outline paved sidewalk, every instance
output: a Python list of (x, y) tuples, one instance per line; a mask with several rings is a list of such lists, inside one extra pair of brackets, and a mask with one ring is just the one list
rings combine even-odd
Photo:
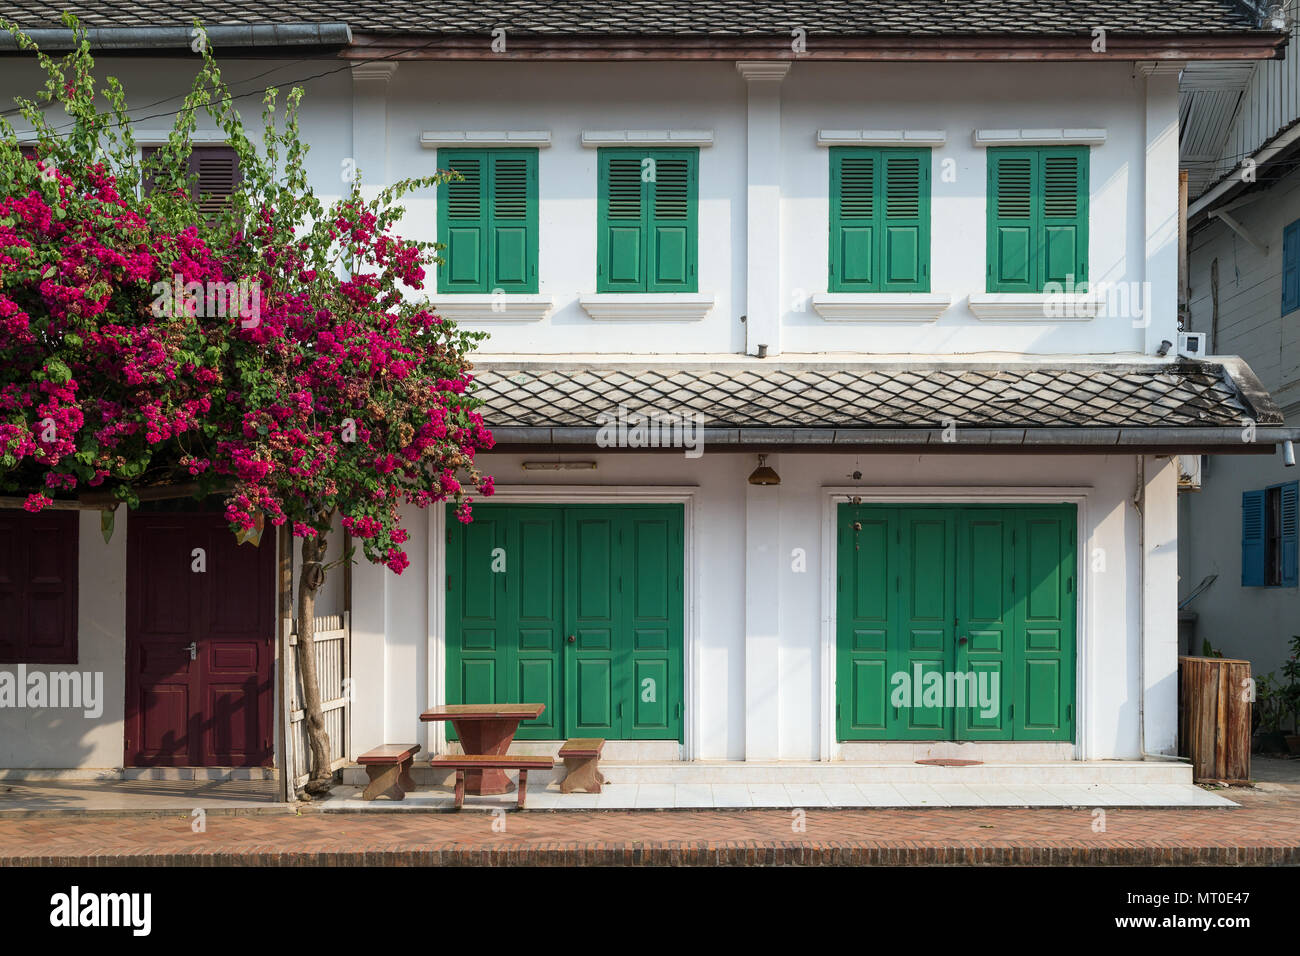
[(190, 817), (125, 819), (59, 818), (0, 819), (0, 865), (389, 865), (616, 864), (717, 865), (721, 864), (876, 865), (955, 864), (1086, 865), (1300, 864), (1300, 793), (1232, 790), (1240, 808), (1149, 809), (965, 808), (754, 810), (547, 811), (402, 814), (306, 812), (273, 816), (207, 816), (205, 833), (194, 833)]

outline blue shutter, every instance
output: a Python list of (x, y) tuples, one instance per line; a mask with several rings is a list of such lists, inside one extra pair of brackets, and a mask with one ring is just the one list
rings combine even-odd
[(1281, 309), (1283, 316), (1300, 307), (1300, 219), (1284, 227), (1283, 244), (1282, 287), (1282, 305)]
[(1243, 587), (1266, 586), (1266, 535), (1265, 490), (1242, 492), (1242, 570), (1241, 583)]
[(1280, 493), (1281, 579), (1279, 583), (1283, 586), (1296, 586), (1300, 581), (1298, 573), (1298, 526), (1300, 522), (1300, 483), (1293, 482), (1280, 487)]

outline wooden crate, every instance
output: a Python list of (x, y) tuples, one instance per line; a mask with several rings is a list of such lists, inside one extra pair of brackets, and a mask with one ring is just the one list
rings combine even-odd
[(1250, 662), (1242, 660), (1185, 656), (1179, 658), (1179, 754), (1192, 760), (1195, 783), (1250, 784), (1251, 704), (1249, 698)]

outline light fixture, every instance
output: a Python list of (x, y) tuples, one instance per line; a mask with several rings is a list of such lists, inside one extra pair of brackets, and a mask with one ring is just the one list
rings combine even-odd
[(522, 466), (523, 470), (532, 471), (595, 470), (598, 464), (594, 461), (523, 461)]
[(766, 465), (766, 455), (760, 454), (758, 458), (758, 465), (748, 477), (748, 483), (752, 485), (765, 486), (780, 485), (780, 478), (776, 471)]

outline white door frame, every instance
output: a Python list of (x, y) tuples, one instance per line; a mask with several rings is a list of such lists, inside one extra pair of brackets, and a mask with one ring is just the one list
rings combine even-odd
[[(695, 500), (700, 488), (694, 485), (630, 486), (586, 485), (498, 485), (490, 500), (477, 499), (479, 503), (534, 503), (615, 505), (622, 503), (682, 504), (684, 508), (683, 601), (683, 690), (685, 709), (683, 717), (683, 760), (692, 760), (698, 752), (699, 685), (696, 679), (699, 629), (697, 538), (697, 526), (694, 518)], [(440, 504), (430, 509), (430, 530), (428, 548), (428, 667), (429, 707), (440, 706), (445, 700), (446, 650), (445, 646), (446, 580), (445, 544), (446, 534), (446, 505)], [(429, 746), (434, 753), (447, 753), (447, 744), (444, 721), (435, 721), (430, 729)]]
[(1027, 504), (1072, 503), (1076, 505), (1076, 653), (1074, 759), (1087, 759), (1090, 749), (1087, 737), (1089, 693), (1089, 652), (1091, 641), (1089, 629), (1089, 584), (1083, 559), (1094, 549), (1086, 513), (1092, 486), (837, 486), (822, 486), (823, 508), (822, 537), (822, 560), (827, 572), (822, 577), (822, 644), (820, 760), (835, 760), (840, 758), (840, 744), (835, 738), (836, 581), (837, 577), (836, 519), (837, 505), (854, 496), (869, 504)]

